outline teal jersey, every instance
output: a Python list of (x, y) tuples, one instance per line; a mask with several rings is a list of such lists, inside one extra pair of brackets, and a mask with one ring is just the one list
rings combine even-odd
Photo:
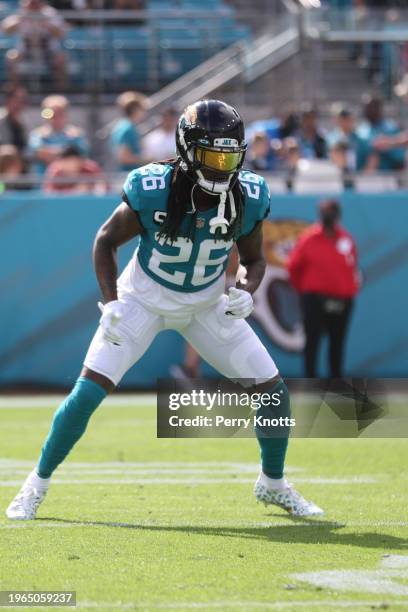
[[(137, 258), (142, 268), (147, 275), (165, 287), (182, 292), (195, 292), (206, 288), (213, 283), (224, 273), (234, 241), (215, 238), (210, 232), (209, 221), (217, 214), (217, 207), (204, 211), (196, 211), (195, 221), (194, 241), (187, 237), (192, 219), (191, 214), (186, 214), (180, 228), (180, 236), (172, 243), (159, 236), (160, 231), (167, 212), (167, 207), (173, 169), (172, 165), (153, 163), (132, 171), (127, 177), (124, 187), (124, 192), (128, 205), (137, 213), (144, 228), (137, 251)], [(270, 206), (270, 196), (268, 187), (263, 177), (243, 169), (238, 176), (244, 192), (244, 213), (240, 236), (249, 234), (254, 228), (256, 224), (268, 215)]]
[[(120, 119), (114, 127), (111, 136), (111, 140), (112, 146), (115, 151), (121, 146), (125, 146), (130, 150), (133, 155), (141, 155), (141, 138), (138, 129), (135, 124), (128, 119)], [(122, 164), (119, 166), (120, 170), (129, 172), (133, 167), (126, 164)]]
[[(71, 146), (79, 150), (80, 153), (86, 156), (89, 152), (88, 143), (82, 131), (74, 126), (68, 126), (61, 131), (53, 131), (48, 126), (44, 126), (32, 131), (29, 138), (28, 148), (30, 153), (35, 156), (37, 150), (46, 147), (55, 148), (56, 151), (61, 152), (66, 148)], [(43, 174), (46, 170), (46, 166), (43, 162), (36, 160), (32, 167), (39, 174)]]

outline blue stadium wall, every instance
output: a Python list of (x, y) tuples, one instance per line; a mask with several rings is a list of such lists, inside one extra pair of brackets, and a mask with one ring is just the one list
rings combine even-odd
[[(69, 386), (75, 379), (98, 320), (97, 302), (99, 294), (92, 267), (91, 250), (96, 230), (118, 204), (118, 196), (91, 197), (45, 196), (34, 193), (4, 194), (0, 201), (0, 240), (1, 248), (0, 281), (1, 298), (0, 303), (0, 386), (8, 386), (23, 383), (34, 383)], [(370, 377), (408, 377), (408, 192), (401, 192), (393, 195), (359, 195), (346, 192), (341, 198), (343, 209), (343, 223), (353, 234), (357, 243), (364, 280), (364, 286), (356, 302), (346, 354), (346, 370), (348, 375)], [(294, 298), (284, 281), (284, 271), (281, 267), (278, 275), (280, 283), (278, 292), (262, 291), (257, 306), (258, 315), (252, 322), (285, 376), (293, 377), (302, 376), (301, 339)], [(125, 377), (121, 386), (153, 387), (157, 377), (168, 375), (169, 365), (183, 358), (183, 340), (174, 332), (166, 331), (159, 336), (142, 359)], [(290, 243), (291, 224), (307, 224), (315, 219), (317, 197), (288, 195), (273, 197), (271, 223), (286, 228), (281, 237), (281, 253)], [(122, 267), (135, 248), (135, 243), (121, 249), (120, 259)], [(326, 375), (323, 351), (321, 361), (321, 375)], [(212, 373), (210, 366), (204, 365), (204, 373)]]

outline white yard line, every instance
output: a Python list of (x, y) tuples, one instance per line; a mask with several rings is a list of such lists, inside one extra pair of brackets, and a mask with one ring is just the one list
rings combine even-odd
[[(52, 485), (154, 485), (191, 485), (195, 486), (204, 485), (230, 485), (253, 484), (255, 478), (202, 478), (198, 477), (194, 478), (148, 478), (150, 477), (117, 479), (107, 478), (83, 478), (77, 479), (70, 477), (63, 479), (56, 477), (52, 480)], [(326, 485), (350, 485), (371, 484), (377, 482), (377, 479), (370, 477), (366, 479), (344, 478), (297, 478), (295, 477), (291, 479), (294, 483)], [(21, 479), (19, 480), (0, 480), (0, 487), (12, 487), (21, 485)]]
[[(71, 462), (61, 467), (53, 478), (53, 485), (138, 485), (142, 484), (179, 485), (252, 484), (259, 470), (257, 463), (209, 462), (121, 462), (79, 463)], [(384, 478), (381, 474), (375, 476), (369, 475), (361, 475), (346, 477), (339, 477), (303, 476), (304, 468), (289, 467), (287, 471), (294, 482), (321, 485), (348, 485), (373, 484)], [(27, 471), (31, 470), (35, 462), (0, 458), (0, 487), (10, 487), (19, 486)]]

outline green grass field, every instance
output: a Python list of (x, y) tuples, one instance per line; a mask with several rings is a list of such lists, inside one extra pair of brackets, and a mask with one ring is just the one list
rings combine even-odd
[(152, 406), (131, 407), (121, 397), (98, 410), (85, 437), (57, 473), (37, 520), (26, 523), (9, 523), (3, 512), (36, 459), (54, 408), (8, 408), (4, 401), (0, 411), (1, 435), (0, 470), (0, 590), (76, 590), (78, 607), (86, 609), (268, 610), (404, 609), (408, 609), (408, 446), (406, 440), (335, 440), (313, 439), (292, 441), (288, 457), (288, 476), (298, 489), (328, 511), (324, 519), (295, 520), (279, 509), (266, 508), (255, 502), (252, 490), (257, 471), (258, 454), (256, 440), (156, 440), (155, 410)]

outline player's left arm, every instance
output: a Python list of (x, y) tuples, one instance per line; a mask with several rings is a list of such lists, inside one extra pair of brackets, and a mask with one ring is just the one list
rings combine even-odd
[(266, 264), (263, 252), (263, 240), (262, 221), (258, 221), (252, 231), (248, 234), (239, 238), (237, 242), (237, 246), (241, 264), (245, 267), (247, 272), (246, 277), (246, 285), (238, 281), (236, 285), (238, 289), (242, 289), (252, 294), (256, 291), (260, 284), (265, 273)]

